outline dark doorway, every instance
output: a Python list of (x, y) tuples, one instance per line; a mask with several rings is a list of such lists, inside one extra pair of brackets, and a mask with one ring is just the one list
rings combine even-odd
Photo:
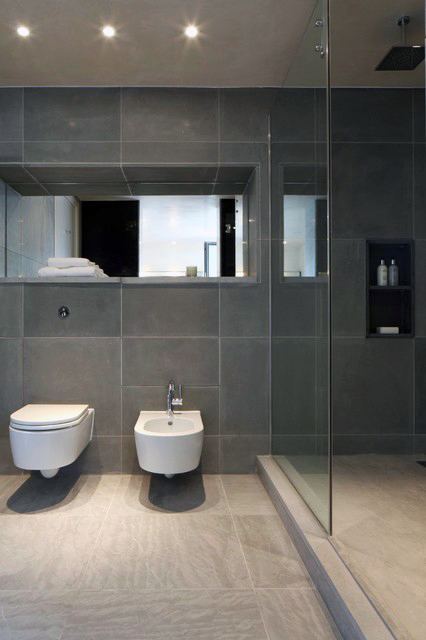
[(88, 258), (99, 265), (109, 277), (138, 277), (139, 273), (139, 201), (133, 200), (122, 201), (86, 201), (81, 204), (81, 242), (82, 256)]
[(222, 198), (220, 201), (220, 276), (235, 277), (236, 269), (236, 252), (235, 229), (236, 224), (235, 217), (235, 198)]

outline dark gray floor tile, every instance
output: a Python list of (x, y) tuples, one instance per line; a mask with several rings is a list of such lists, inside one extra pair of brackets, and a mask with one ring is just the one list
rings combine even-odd
[(219, 377), (218, 367), (219, 346), (217, 338), (123, 338), (123, 385), (128, 386), (164, 386), (173, 378), (177, 384), (199, 386), (217, 386)]
[[(26, 337), (75, 337), (120, 336), (121, 300), (120, 287), (116, 285), (98, 285), (94, 283), (85, 285), (57, 285), (43, 284), (25, 285), (24, 310), (24, 331)], [(60, 317), (58, 310), (65, 305), (69, 310), (69, 316), (65, 318)]]
[(117, 435), (121, 433), (120, 338), (27, 338), (24, 342), (24, 393), (25, 403), (86, 403), (95, 409), (95, 435)]
[(22, 286), (18, 284), (4, 284), (0, 286), (0, 336), (5, 337), (14, 337), (22, 335)]
[(272, 138), (274, 142), (313, 141), (315, 138), (315, 119), (314, 108), (315, 94), (313, 89), (282, 89), (278, 94), (271, 113), (271, 126)]
[(268, 436), (250, 435), (252, 436), (242, 435), (240, 436), (224, 436), (220, 438), (221, 448), (221, 473), (254, 473), (256, 466), (256, 456), (269, 453), (270, 445)]
[(248, 89), (220, 89), (220, 133), (222, 141), (267, 141), (269, 127), (268, 120), (270, 111), (277, 94), (276, 90), (252, 88)]
[(333, 335), (342, 336), (364, 336), (366, 329), (365, 324), (366, 320), (365, 301), (366, 292), (365, 275), (366, 248), (364, 240), (340, 239), (336, 238), (332, 242), (331, 250), (332, 260), (332, 311)]
[[(139, 387), (123, 387), (122, 391), (123, 403), (123, 434), (133, 435), (134, 427), (141, 411), (166, 411), (166, 403), (167, 387), (165, 385), (157, 387), (153, 386)], [(205, 430), (205, 435), (216, 435), (219, 431), (219, 387), (183, 387), (183, 404), (182, 411), (200, 410)]]
[(23, 88), (0, 88), (0, 141), (15, 141), (22, 140), (23, 133), (22, 124)]
[(220, 289), (220, 335), (224, 337), (267, 336), (269, 331), (269, 295), (268, 286), (261, 284), (253, 284), (249, 285), (235, 284), (221, 284)]
[(221, 384), (220, 416), (221, 434), (267, 434), (269, 426), (269, 397), (268, 388), (269, 384), (268, 349), (268, 339), (246, 338), (227, 338), (221, 340), (220, 376)]
[(411, 234), (412, 224), (412, 151), (410, 145), (400, 144), (381, 144), (377, 143), (367, 144), (335, 143), (332, 149), (333, 193), (333, 237), (353, 238), (378, 237), (390, 238), (407, 237)]
[(272, 422), (274, 435), (285, 434), (315, 433), (316, 427), (316, 396), (317, 392), (315, 376), (315, 340), (306, 338), (296, 339), (274, 339), (272, 341)]
[(24, 120), (25, 136), (26, 141), (104, 141), (120, 139), (120, 90), (115, 88), (81, 88), (61, 87), (59, 88), (25, 88)]
[(331, 108), (332, 136), (333, 142), (411, 142), (412, 136), (412, 125), (411, 92), (405, 89), (333, 89), (331, 93)]
[(217, 336), (219, 332), (219, 293), (218, 286), (204, 283), (200, 285), (176, 286), (171, 285), (149, 286), (124, 286), (123, 291), (123, 335), (132, 336)]
[(339, 435), (407, 434), (411, 432), (413, 427), (413, 344), (411, 340), (373, 339), (352, 339), (338, 338), (334, 340), (332, 367), (333, 385), (334, 432)]
[(218, 137), (218, 125), (217, 90), (212, 89), (154, 88), (125, 88), (122, 93), (123, 115), (123, 137), (125, 141), (139, 140), (162, 141), (168, 142), (175, 141), (215, 141)]
[(17, 338), (0, 338), (0, 361), (2, 365), (0, 368), (0, 435), (7, 436), (10, 418), (10, 414), (23, 406), (23, 362), (22, 340)]

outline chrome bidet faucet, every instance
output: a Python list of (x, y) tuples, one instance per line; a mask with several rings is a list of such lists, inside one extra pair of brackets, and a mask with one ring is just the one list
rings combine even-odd
[(176, 390), (174, 381), (170, 381), (168, 385), (167, 398), (167, 412), (169, 419), (172, 419), (175, 407), (180, 407), (183, 405), (182, 392), (182, 385), (178, 385), (178, 397), (175, 396)]

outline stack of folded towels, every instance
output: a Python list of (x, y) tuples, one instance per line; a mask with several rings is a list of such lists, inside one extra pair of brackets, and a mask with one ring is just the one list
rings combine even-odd
[(41, 277), (83, 277), (104, 278), (108, 277), (98, 265), (85, 258), (69, 257), (48, 258), (48, 266), (40, 268), (37, 274)]

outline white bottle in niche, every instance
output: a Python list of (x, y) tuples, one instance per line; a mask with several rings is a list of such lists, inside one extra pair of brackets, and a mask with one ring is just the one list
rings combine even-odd
[(388, 284), (388, 268), (385, 263), (386, 262), (382, 259), (381, 258), (380, 264), (377, 269), (377, 285), (380, 286), (387, 286)]
[(399, 270), (395, 259), (391, 259), (391, 264), (389, 268), (389, 285), (392, 286), (398, 286), (399, 282)]

